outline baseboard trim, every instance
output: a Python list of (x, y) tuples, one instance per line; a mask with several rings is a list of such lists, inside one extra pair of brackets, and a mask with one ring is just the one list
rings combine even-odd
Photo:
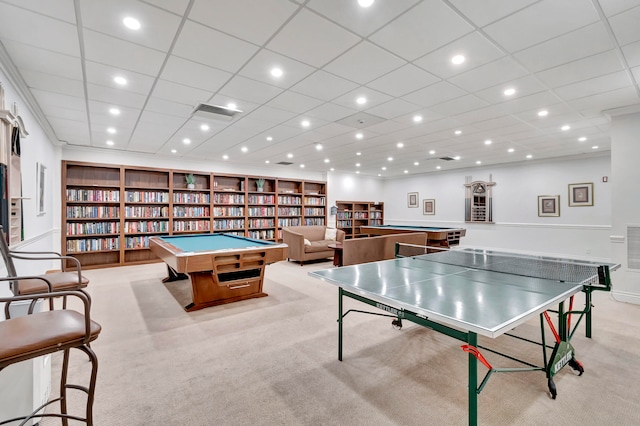
[(640, 304), (640, 294), (616, 291), (612, 291), (611, 293), (611, 297), (615, 300), (621, 302), (636, 304)]

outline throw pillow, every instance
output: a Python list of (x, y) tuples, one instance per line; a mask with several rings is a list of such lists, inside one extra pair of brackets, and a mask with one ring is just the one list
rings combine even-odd
[(325, 240), (335, 241), (337, 236), (337, 229), (333, 228), (326, 228), (325, 235)]
[(308, 239), (304, 239), (304, 245), (306, 246), (310, 246), (311, 244), (311, 243)]

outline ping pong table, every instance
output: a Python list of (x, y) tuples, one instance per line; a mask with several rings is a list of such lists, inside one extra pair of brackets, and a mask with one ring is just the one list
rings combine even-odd
[[(610, 290), (611, 284), (609, 273), (620, 265), (571, 259), (525, 255), (467, 248), (427, 254), (410, 255), (389, 260), (309, 272), (309, 275), (339, 287), (338, 346), (338, 359), (342, 362), (343, 324), (345, 316), (351, 312), (356, 312), (393, 317), (394, 326), (401, 328), (404, 319), (465, 342), (461, 349), (468, 354), (468, 423), (476, 426), (478, 419), (478, 396), (494, 372), (545, 371), (551, 396), (555, 399), (557, 392), (553, 377), (567, 364), (581, 375), (584, 369), (576, 359), (570, 340), (582, 317), (591, 313), (591, 302), (582, 310), (573, 310), (573, 296), (582, 291), (589, 295), (595, 290)], [(539, 366), (493, 351), (524, 364), (523, 368), (495, 368), (485, 358), (478, 343), (478, 335), (496, 338), (537, 316), (540, 316), (541, 342), (534, 342), (542, 347), (543, 365)], [(354, 299), (383, 311), (370, 312), (352, 309), (343, 313), (343, 297)], [(547, 345), (545, 334), (545, 321), (555, 337), (554, 345)], [(488, 370), (483, 380), (478, 384), (478, 362), (482, 363)], [(579, 319), (571, 330), (571, 314), (580, 314)], [(558, 316), (556, 327), (548, 312)], [(570, 299), (570, 307), (566, 311), (564, 305)], [(553, 348), (548, 358), (547, 350)]]

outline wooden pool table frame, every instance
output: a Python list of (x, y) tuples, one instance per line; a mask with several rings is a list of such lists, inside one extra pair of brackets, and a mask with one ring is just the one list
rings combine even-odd
[(466, 229), (462, 228), (443, 228), (431, 227), (434, 230), (429, 229), (430, 227), (417, 227), (413, 228), (409, 226), (406, 227), (398, 225), (397, 228), (392, 225), (385, 225), (381, 226), (360, 226), (360, 232), (364, 234), (377, 235), (383, 235), (405, 233), (413, 233), (418, 232), (423, 233), (427, 233), (427, 246), (446, 247), (456, 246), (460, 244), (460, 239), (466, 235)]
[(150, 237), (150, 249), (171, 268), (179, 273), (189, 274), (192, 286), (192, 302), (185, 307), (185, 311), (193, 311), (205, 308), (247, 299), (268, 296), (263, 291), (264, 272), (266, 265), (286, 259), (287, 253), (287, 244), (266, 244), (262, 247), (257, 247), (211, 250), (205, 250), (197, 252), (185, 252), (160, 237)]

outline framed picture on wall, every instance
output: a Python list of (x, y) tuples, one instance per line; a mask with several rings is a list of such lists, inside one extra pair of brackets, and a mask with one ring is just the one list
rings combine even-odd
[(36, 203), (37, 215), (40, 216), (46, 214), (45, 204), (46, 184), (46, 167), (41, 163), (36, 163)]
[(418, 192), (412, 192), (408, 193), (408, 207), (411, 208), (418, 208), (419, 206), (419, 196)]
[(559, 201), (560, 195), (542, 195), (538, 197), (538, 216), (543, 217), (556, 217), (560, 216), (560, 208)]
[(593, 189), (593, 183), (577, 183), (575, 184), (569, 184), (569, 207), (580, 206), (594, 206)]
[(426, 215), (435, 215), (435, 199), (424, 199), (423, 202), (423, 214)]

